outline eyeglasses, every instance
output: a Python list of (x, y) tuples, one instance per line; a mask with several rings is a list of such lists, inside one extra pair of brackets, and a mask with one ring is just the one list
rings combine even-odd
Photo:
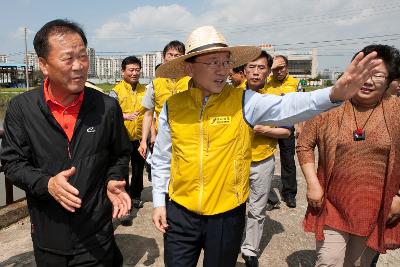
[(384, 74), (378, 73), (376, 74), (375, 74), (370, 77), (373, 82), (376, 83), (380, 83), (384, 82), (387, 78)]
[(195, 61), (191, 63), (198, 63), (206, 65), (211, 69), (216, 69), (220, 66), (221, 66), (226, 69), (229, 68), (231, 68), (234, 63), (234, 62), (230, 60), (222, 61), (223, 62), (219, 61), (215, 60), (217, 61), (208, 62), (205, 62)]

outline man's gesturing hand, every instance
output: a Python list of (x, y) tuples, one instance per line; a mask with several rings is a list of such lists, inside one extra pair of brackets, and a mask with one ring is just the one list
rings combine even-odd
[(131, 201), (130, 197), (125, 190), (125, 181), (110, 180), (107, 184), (107, 195), (113, 206), (113, 212), (112, 217), (115, 218), (120, 218), (123, 216), (128, 215), (131, 208)]
[(152, 209), (154, 210), (153, 211), (152, 219), (155, 226), (160, 232), (165, 233), (168, 228), (167, 220), (166, 207), (162, 206)]
[(139, 116), (140, 112), (138, 111), (134, 111), (136, 112), (128, 113), (124, 113), (123, 116), (124, 120), (127, 120), (132, 121), (136, 119)]
[(146, 140), (144, 140), (142, 139), (138, 148), (138, 151), (141, 156), (145, 159), (146, 159), (147, 145)]
[(80, 192), (74, 187), (68, 183), (69, 178), (74, 175), (76, 171), (76, 167), (71, 167), (70, 169), (62, 171), (55, 176), (51, 177), (48, 182), (48, 191), (56, 201), (60, 203), (65, 209), (71, 212), (75, 212), (75, 209), (81, 207), (81, 199), (77, 197)]

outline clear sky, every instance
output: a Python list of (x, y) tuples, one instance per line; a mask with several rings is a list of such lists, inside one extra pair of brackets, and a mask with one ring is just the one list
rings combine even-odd
[(149, 0), (145, 1), (126, 0), (1, 0), (0, 17), (2, 28), (0, 32), (0, 54), (7, 54), (12, 62), (21, 63), (24, 50), (23, 27), (28, 28), (28, 50), (33, 51), (32, 42), (34, 35), (46, 22), (58, 18), (67, 18), (82, 25), (87, 35), (90, 47), (94, 47), (97, 54), (126, 56), (132, 54), (140, 54), (147, 51), (161, 51), (165, 44), (174, 39), (185, 42), (189, 33), (197, 26), (214, 25), (226, 38), (229, 44), (234, 45), (244, 44), (248, 45), (271, 44), (278, 50), (301, 52), (308, 51), (314, 47), (318, 48), (318, 69), (329, 68), (342, 70), (356, 51), (369, 44), (376, 43), (388, 44), (400, 48), (400, 1), (396, 0), (200, 0), (196, 1), (168, 0), (163, 1)]

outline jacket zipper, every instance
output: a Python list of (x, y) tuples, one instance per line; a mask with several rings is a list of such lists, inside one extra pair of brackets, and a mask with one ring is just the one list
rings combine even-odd
[(70, 161), (72, 158), (72, 156), (70, 146), (70, 142), (68, 140), (67, 151), (68, 149), (68, 154)]
[(199, 176), (200, 182), (199, 196), (198, 205), (198, 210), (201, 215), (202, 212), (201, 207), (202, 197), (204, 189), (204, 185), (203, 168), (203, 148), (204, 144), (203, 137), (204, 132), (203, 131), (203, 114), (206, 104), (206, 102), (202, 104), (200, 115), (200, 160)]

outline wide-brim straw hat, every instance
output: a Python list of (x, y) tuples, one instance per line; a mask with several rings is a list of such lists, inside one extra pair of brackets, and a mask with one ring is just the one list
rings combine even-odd
[(216, 52), (230, 52), (230, 58), (233, 63), (232, 68), (245, 64), (255, 59), (261, 54), (261, 48), (254, 46), (234, 46), (230, 47), (221, 33), (220, 33), (212, 26), (204, 26), (196, 29), (190, 34), (185, 46), (186, 54), (163, 64), (158, 67), (156, 71), (156, 77), (171, 78), (178, 78), (186, 75), (184, 68), (185, 64), (185, 60), (198, 55)]

